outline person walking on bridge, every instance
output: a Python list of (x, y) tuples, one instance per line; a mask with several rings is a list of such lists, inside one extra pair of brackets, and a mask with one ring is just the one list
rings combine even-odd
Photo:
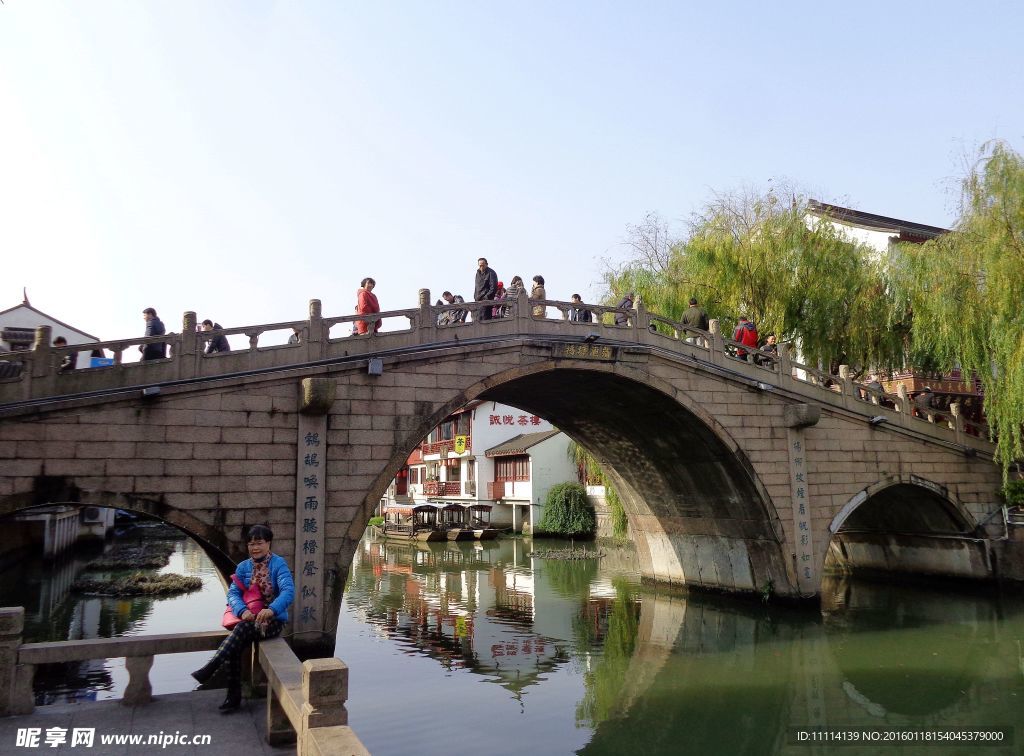
[[(475, 277), (474, 300), (478, 302), (485, 301), (493, 301), (496, 295), (498, 279), (495, 271), (488, 266), (487, 258), (480, 257), (478, 261), (478, 267)], [(477, 310), (477, 320), (482, 321), (491, 319), (493, 307), (483, 307)]]
[[(230, 346), (225, 335), (220, 333), (210, 339), (206, 347), (205, 354), (210, 354), (230, 351)], [(203, 331), (220, 331), (223, 327), (218, 323), (213, 322), (209, 318), (202, 322), (201, 326)]]
[(684, 327), (687, 342), (692, 344), (696, 342), (696, 336), (691, 329), (698, 329), (701, 331), (708, 331), (709, 327), (709, 320), (706, 311), (698, 305), (698, 301), (696, 297), (690, 297), (689, 302), (689, 306), (682, 316), (681, 323)]
[(628, 311), (633, 309), (634, 301), (634, 292), (627, 292), (617, 306), (620, 311), (615, 313), (614, 318), (615, 325), (622, 326), (629, 326), (629, 316)]
[[(733, 341), (738, 342), (746, 346), (757, 349), (758, 344), (758, 334), (754, 323), (749, 321), (746, 316), (740, 316), (738, 324), (733, 335)], [(736, 357), (745, 360), (748, 358), (748, 353), (745, 349), (736, 348)]]
[[(165, 326), (159, 318), (154, 308), (149, 307), (143, 310), (143, 316), (146, 322), (145, 337), (164, 335), (166, 333)], [(141, 361), (146, 361), (166, 358), (166, 343), (153, 342), (142, 345), (139, 348), (142, 353)]]
[[(375, 279), (368, 277), (361, 281), (360, 287), (357, 291), (357, 305), (356, 310), (357, 314), (364, 315), (378, 313), (381, 311), (377, 297), (371, 292), (375, 286)], [(356, 332), (359, 334), (366, 334), (369, 330), (369, 322), (361, 320), (356, 322)], [(373, 328), (374, 333), (379, 332), (381, 325), (381, 320), (377, 318)]]

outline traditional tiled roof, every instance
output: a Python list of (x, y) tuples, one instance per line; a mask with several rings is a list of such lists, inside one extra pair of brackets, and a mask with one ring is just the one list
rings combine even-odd
[(901, 240), (921, 242), (948, 233), (948, 229), (864, 212), (811, 199), (808, 203), (808, 211), (814, 215), (826, 217), (831, 220), (848, 225), (879, 231), (888, 231), (893, 235), (899, 235)]
[(555, 430), (526, 434), (521, 434), (501, 444), (486, 450), (485, 456), (489, 458), (502, 456), (519, 455), (524, 454), (526, 450), (558, 434), (561, 431)]

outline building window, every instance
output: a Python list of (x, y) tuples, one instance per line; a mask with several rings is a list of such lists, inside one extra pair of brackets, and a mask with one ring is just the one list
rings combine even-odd
[(516, 456), (510, 456), (500, 457), (495, 460), (495, 481), (529, 481), (529, 455), (518, 455)]
[(409, 483), (414, 485), (419, 483), (419, 468), (414, 467), (409, 469)]
[(461, 481), (461, 460), (458, 459), (446, 460), (446, 481)]

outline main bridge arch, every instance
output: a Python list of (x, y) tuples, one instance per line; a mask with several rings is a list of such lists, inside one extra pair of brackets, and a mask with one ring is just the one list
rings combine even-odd
[(653, 580), (734, 591), (782, 590), (792, 583), (783, 554), (784, 529), (766, 489), (737, 439), (686, 391), (635, 367), (593, 363), (574, 366), (542, 364), (508, 370), (476, 382), (433, 414), (424, 428), (417, 428), (400, 443), (396, 454), (369, 493), (363, 518), (353, 522), (352, 540), (358, 540), (362, 525), (394, 475), (428, 430), (454, 410), (476, 399), (511, 405), (543, 417), (590, 451), (613, 480), (632, 524), (644, 576)]

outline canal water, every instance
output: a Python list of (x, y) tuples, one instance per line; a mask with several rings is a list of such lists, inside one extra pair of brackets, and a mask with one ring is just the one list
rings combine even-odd
[[(531, 549), (558, 549), (560, 542), (513, 539), (479, 543), (417, 544), (374, 540), (369, 534), (358, 548), (341, 610), (336, 654), (351, 667), (349, 721), (373, 754), (625, 754), (815, 754), (834, 749), (797, 743), (799, 729), (822, 728), (954, 730), (1019, 727), (1010, 740), (979, 750), (987, 754), (1020, 754), (1024, 727), (1024, 601), (976, 586), (910, 587), (835, 579), (826, 581), (823, 611), (797, 610), (748, 601), (651, 589), (639, 583), (634, 554), (628, 547), (586, 544), (593, 558), (560, 561), (531, 555)], [(166, 571), (202, 576), (204, 590), (178, 598), (125, 600), (75, 597), (66, 588), (85, 562), (66, 562), (57, 568), (28, 560), (5, 570), (0, 586), (0, 605), (25, 604), (29, 638), (37, 640), (216, 629), (224, 603), (224, 583), (196, 543), (178, 540)], [(98, 661), (41, 677), (38, 702), (119, 697), (127, 680), (122, 660)], [(157, 657), (151, 677), (156, 693), (187, 691), (193, 686), (187, 671), (202, 665), (207, 653)], [(947, 744), (845, 747), (842, 753), (978, 753), (978, 745)]]
[[(56, 561), (45, 561), (39, 556), (25, 558), (8, 565), (0, 577), (0, 606), (25, 606), (25, 642), (85, 639), (218, 630), (224, 608), (226, 585), (213, 563), (196, 542), (183, 536), (167, 539), (142, 537), (145, 526), (126, 529), (98, 548), (78, 547)], [(178, 596), (121, 598), (81, 595), (70, 591), (75, 578), (99, 579), (126, 573), (90, 570), (90, 562), (119, 545), (139, 545), (168, 543), (174, 548), (165, 567), (151, 570), (152, 574), (172, 573), (200, 577), (203, 589)], [(36, 705), (122, 697), (128, 678), (123, 659), (100, 660), (40, 666), (35, 673)], [(150, 674), (154, 694), (190, 691), (195, 684), (187, 672), (201, 666), (209, 657), (208, 652), (156, 656)]]
[[(1024, 725), (1024, 602), (966, 586), (941, 590), (834, 579), (827, 582), (824, 612), (770, 607), (758, 602), (650, 590), (639, 584), (634, 560), (627, 549), (589, 546), (599, 558), (567, 562), (533, 557), (529, 541), (429, 544), (364, 541), (355, 559), (341, 613), (336, 654), (351, 666), (349, 720), (373, 754), (530, 753), (555, 754), (727, 754), (820, 753), (830, 749), (799, 744), (798, 728), (955, 729)], [(844, 753), (977, 753), (978, 746), (932, 744), (925, 746), (843, 748)], [(980, 749), (985, 753), (1020, 753), (1024, 728), (1000, 745)], [(538, 540), (536, 548), (557, 548), (559, 544)]]

